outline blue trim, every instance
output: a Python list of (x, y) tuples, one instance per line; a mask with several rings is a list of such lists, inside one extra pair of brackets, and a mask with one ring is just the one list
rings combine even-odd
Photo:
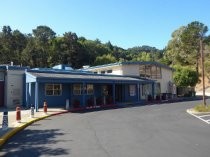
[(48, 82), (51, 83), (77, 83), (86, 81), (84, 82), (89, 83), (112, 83), (121, 84), (123, 83), (128, 84), (133, 83), (137, 83), (141, 82), (142, 84), (147, 83), (151, 83), (154, 81), (140, 81), (142, 80), (136, 81), (130, 81), (124, 80), (126, 81), (116, 80), (107, 80), (91, 79), (92, 80), (84, 79), (64, 79), (48, 78), (41, 78), (37, 79), (37, 82), (44, 83)]
[(42, 73), (40, 72), (44, 73), (48, 72), (46, 73), (61, 73), (66, 74), (64, 73), (79, 74), (93, 74), (93, 72), (81, 70), (79, 69), (72, 70), (64, 69), (59, 69), (45, 68), (32, 68), (34, 69), (29, 69), (26, 71), (31, 72), (37, 72)]

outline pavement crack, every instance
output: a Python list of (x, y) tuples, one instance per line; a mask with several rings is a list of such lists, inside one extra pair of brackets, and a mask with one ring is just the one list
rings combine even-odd
[(112, 157), (110, 153), (105, 149), (107, 148), (104, 148), (104, 147), (97, 135), (96, 131), (93, 127), (88, 119), (87, 118), (87, 122), (90, 128), (93, 132), (96, 140), (100, 148), (106, 153), (108, 157)]

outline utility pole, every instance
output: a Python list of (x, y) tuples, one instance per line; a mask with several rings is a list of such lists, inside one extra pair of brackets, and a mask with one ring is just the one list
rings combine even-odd
[(202, 78), (203, 92), (203, 105), (206, 106), (205, 91), (205, 76), (204, 71), (205, 73), (204, 68), (204, 60), (203, 45), (203, 41), (201, 37), (200, 40), (200, 47), (201, 61), (202, 74)]

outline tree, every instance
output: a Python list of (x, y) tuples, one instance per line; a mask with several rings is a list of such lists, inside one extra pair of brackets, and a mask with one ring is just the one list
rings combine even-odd
[(25, 48), (27, 44), (27, 39), (26, 35), (22, 34), (19, 30), (14, 30), (12, 34), (13, 36), (14, 52), (15, 57), (12, 61), (16, 63), (17, 64), (23, 65), (22, 64), (22, 53)]
[(11, 30), (10, 26), (3, 26), (2, 31), (1, 33), (0, 31), (0, 57), (1, 55), (0, 60), (0, 62), (6, 64), (7, 64), (15, 58), (14, 50), (14, 46), (12, 32), (12, 28)]
[(55, 38), (56, 33), (50, 28), (47, 26), (37, 26), (37, 28), (35, 29), (33, 29), (33, 34), (37, 40), (43, 44), (49, 43), (48, 42), (48, 41), (54, 38)]
[(51, 61), (51, 53), (50, 49), (51, 45), (51, 41), (55, 38), (56, 33), (50, 28), (47, 26), (37, 26), (37, 28), (33, 30), (34, 39), (35, 39), (36, 48), (39, 54), (38, 53), (37, 57), (40, 57), (36, 59), (38, 63), (37, 62), (38, 66), (43, 67), (48, 67)]
[(112, 54), (107, 54), (109, 55), (98, 56), (95, 61), (94, 65), (100, 65), (112, 63), (117, 62), (117, 61), (114, 56), (110, 55)]
[(181, 27), (173, 32), (171, 36), (172, 38), (168, 43), (168, 44), (164, 53), (164, 59), (167, 64), (172, 66), (177, 64), (182, 65), (187, 65), (189, 64), (187, 60), (188, 58), (185, 53), (183, 49), (182, 48), (183, 42), (182, 44), (181, 37), (181, 36), (185, 28), (183, 25), (182, 27)]
[(208, 27), (204, 25), (204, 24), (197, 21), (194, 21), (187, 25), (187, 27), (186, 27), (181, 35), (181, 39), (183, 44), (182, 45), (184, 51), (187, 55), (188, 59), (191, 59), (191, 63), (196, 65), (196, 70), (198, 73), (198, 68), (199, 60), (201, 52), (200, 51), (201, 45), (200, 41), (202, 40), (202, 43), (208, 30)]
[(189, 87), (187, 86), (195, 87), (195, 86), (199, 80), (199, 78), (198, 73), (194, 70), (193, 70), (189, 67), (176, 66), (175, 69), (175, 71), (173, 77), (174, 80), (176, 85), (179, 87)]

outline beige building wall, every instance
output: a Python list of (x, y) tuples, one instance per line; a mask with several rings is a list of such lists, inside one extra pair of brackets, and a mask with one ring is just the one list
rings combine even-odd
[(139, 65), (134, 65), (136, 64), (133, 65), (129, 64), (131, 65), (127, 64), (129, 65), (121, 65), (122, 67), (123, 75), (138, 76), (139, 76)]
[[(103, 71), (112, 70), (112, 72), (111, 74), (121, 75), (136, 76), (140, 76), (139, 71), (139, 64), (126, 64), (122, 65), (117, 65), (106, 67), (101, 67), (90, 71), (97, 71), (100, 75), (100, 71)], [(168, 93), (169, 91), (169, 82), (173, 83), (173, 75), (172, 70), (167, 68), (161, 67), (161, 75), (162, 75), (161, 79), (151, 79), (154, 80), (158, 83), (160, 83), (160, 87), (161, 89), (160, 93)], [(140, 85), (140, 98), (142, 99), (146, 99), (147, 96), (146, 95), (142, 95), (142, 85)]]
[(168, 93), (169, 92), (169, 88), (168, 90), (169, 86), (169, 82), (173, 82), (173, 77), (172, 70), (167, 69), (165, 68), (161, 68), (162, 78), (160, 79), (154, 79), (161, 84), (161, 93)]
[[(119, 75), (123, 75), (123, 73), (122, 66), (118, 65), (117, 66), (113, 66), (103, 67), (92, 69), (89, 71), (96, 72), (98, 73), (96, 74), (101, 74), (101, 71), (105, 71), (105, 74), (112, 74)], [(112, 73), (107, 73), (108, 70), (112, 70)]]

